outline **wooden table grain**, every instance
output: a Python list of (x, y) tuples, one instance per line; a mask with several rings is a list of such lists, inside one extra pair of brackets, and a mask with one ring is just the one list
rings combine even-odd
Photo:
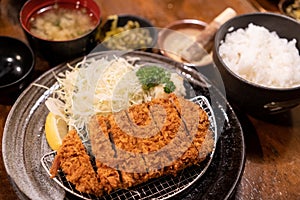
[[(261, 120), (242, 114), (238, 115), (243, 125), (246, 144), (246, 160), (244, 172), (234, 198), (237, 199), (270, 199), (274, 200), (283, 199), (300, 199), (300, 107), (296, 107), (290, 112), (273, 119), (265, 120)], [(103, 19), (112, 14), (133, 14), (141, 16), (148, 19), (157, 27), (163, 27), (176, 20), (189, 18), (210, 22), (216, 15), (229, 6), (233, 8), (240, 14), (258, 11), (257, 6), (246, 0), (137, 0), (96, 0), (102, 11)], [(18, 21), (18, 10), (22, 1), (16, 0), (0, 0), (0, 35), (15, 37), (27, 42), (22, 31)], [(4, 165), (2, 157), (2, 144), (0, 144), (1, 155), (0, 164), (0, 199), (10, 200), (19, 199), (9, 181)], [(2, 139), (5, 122), (12, 105), (0, 104), (0, 138)], [(278, 1), (274, 0), (258, 0), (259, 4), (265, 11), (278, 12), (277, 5)], [(42, 73), (50, 69), (49, 64), (38, 57), (35, 68), (35, 75), (38, 76)], [(0, 98), (4, 97), (0, 93)]]

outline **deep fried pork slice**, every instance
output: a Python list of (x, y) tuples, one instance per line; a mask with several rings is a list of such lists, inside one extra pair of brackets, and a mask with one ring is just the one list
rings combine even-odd
[(87, 154), (84, 146), (80, 138), (75, 130), (70, 130), (63, 140), (62, 145), (59, 149), (55, 158), (52, 166), (50, 170), (51, 176), (52, 178), (56, 176), (58, 172), (57, 169), (61, 168), (65, 175), (67, 180), (73, 184), (78, 191), (85, 193), (100, 195), (102, 194), (102, 189), (99, 184), (97, 176), (91, 164), (89, 155)]
[(105, 165), (99, 161), (97, 159), (96, 162), (98, 176), (100, 179), (100, 184), (103, 189), (106, 193), (109, 193), (114, 190), (122, 187), (121, 184), (120, 175), (119, 177), (119, 172), (115, 169)]
[(178, 107), (178, 104), (175, 103), (176, 107), (182, 110), (180, 114), (186, 126), (187, 131), (189, 135), (193, 137), (193, 144), (197, 149), (200, 154), (202, 150), (202, 145), (208, 134), (209, 128), (209, 121), (207, 113), (196, 104), (192, 102), (179, 97), (178, 100), (179, 103), (181, 108)]
[[(95, 156), (98, 176), (99, 177), (101, 186), (106, 193), (110, 193), (110, 192), (119, 188), (127, 188), (137, 184), (145, 181), (143, 177), (143, 173), (133, 173), (134, 170), (146, 172), (146, 170), (144, 167), (144, 162), (142, 158), (136, 160), (134, 152), (131, 154), (119, 148), (113, 147), (113, 145), (109, 148), (103, 148), (99, 138), (99, 134), (104, 134), (108, 141), (109, 135), (112, 135), (110, 140), (115, 143), (113, 136), (115, 133), (122, 130), (131, 131), (131, 125), (128, 121), (126, 112), (120, 111), (122, 112), (116, 113), (117, 117), (114, 115), (110, 115), (106, 117), (100, 116), (94, 117), (90, 123), (91, 127), (96, 130), (92, 130), (90, 131), (92, 147), (93, 152)], [(123, 122), (122, 129), (119, 127), (117, 128), (114, 116), (119, 120)], [(101, 156), (105, 151), (110, 152), (105, 159)], [(101, 131), (97, 130), (100, 128), (103, 130)], [(127, 144), (131, 141), (126, 141)]]
[[(171, 137), (173, 138), (168, 144), (155, 153), (144, 154), (144, 159), (149, 171), (148, 172), (148, 177), (153, 178), (157, 177), (157, 172), (159, 173), (164, 166), (163, 173), (166, 174), (172, 174), (176, 175), (179, 171), (204, 159), (208, 151), (200, 157), (199, 153), (206, 136), (209, 123), (207, 115), (199, 106), (194, 103), (181, 98), (178, 99), (175, 95), (172, 94), (168, 97), (172, 103), (172, 106), (177, 110), (171, 109), (169, 110), (173, 110), (172, 114), (177, 117), (180, 117), (180, 121), (177, 121), (176, 128), (172, 128), (174, 124), (168, 124), (169, 120), (164, 120), (164, 115), (156, 115), (161, 117), (153, 117), (158, 127), (160, 127), (161, 134), (167, 136), (172, 133), (176, 135)], [(162, 110), (152, 110), (151, 109), (152, 115)], [(160, 98), (151, 102), (152, 103), (156, 103), (160, 101)], [(161, 126), (162, 122), (164, 126)]]
[[(188, 149), (184, 152), (180, 158), (173, 162), (173, 164), (167, 167), (167, 171), (173, 174), (175, 174), (180, 170), (189, 166), (194, 165), (205, 159), (207, 153), (212, 152), (207, 150), (207, 148), (201, 148), (204, 146), (204, 142), (208, 134), (209, 121), (206, 112), (201, 109), (198, 105), (192, 102), (186, 100), (182, 98), (178, 98), (171, 95), (171, 98), (175, 106), (181, 117), (182, 121), (185, 125), (185, 131), (189, 134), (182, 138), (182, 142), (181, 147), (185, 148), (189, 145)], [(207, 145), (213, 145), (212, 143), (210, 144), (207, 143)]]
[(89, 134), (93, 153), (95, 157), (98, 176), (100, 180), (100, 186), (104, 192), (109, 193), (117, 188), (120, 188), (121, 186), (118, 170), (108, 166), (113, 166), (114, 164), (115, 153), (114, 146), (110, 137), (110, 125), (107, 117), (98, 115), (93, 117), (90, 121), (88, 131), (89, 129)]
[[(139, 152), (140, 152), (136, 145), (138, 145), (138, 139), (133, 136), (134, 132), (133, 124), (129, 119), (126, 111), (122, 111), (106, 117), (109, 122), (109, 132), (111, 135), (111, 140), (114, 142), (115, 148), (114, 147), (115, 153), (114, 160), (108, 165), (114, 168), (117, 168), (120, 174), (121, 186), (120, 184), (119, 188), (127, 188), (140, 183), (144, 182), (145, 180), (144, 176), (147, 175), (147, 169), (144, 162), (143, 158)], [(141, 115), (147, 118), (144, 119), (151, 123), (150, 120), (146, 120), (150, 117), (145, 113)], [(129, 145), (130, 149), (127, 148)], [(142, 130), (145, 131), (145, 129)]]
[(91, 143), (92, 151), (96, 159), (104, 161), (110, 162), (109, 160), (107, 161), (107, 159), (111, 158), (115, 153), (114, 149), (114, 145), (111, 140), (109, 135), (110, 129), (110, 125), (108, 120), (107, 117), (106, 117), (99, 115), (95, 116), (91, 119), (88, 127), (89, 135)]

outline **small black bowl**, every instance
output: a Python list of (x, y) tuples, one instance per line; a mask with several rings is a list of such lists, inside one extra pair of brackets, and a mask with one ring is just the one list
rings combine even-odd
[(265, 117), (287, 111), (296, 106), (300, 103), (300, 87), (284, 88), (272, 88), (256, 84), (248, 81), (233, 72), (223, 61), (219, 53), (219, 47), (221, 43), (225, 38), (226, 34), (235, 31), (240, 28), (245, 29), (250, 23), (267, 28), (270, 31), (275, 31), (280, 38), (285, 38), (289, 41), (295, 38), (297, 41), (296, 49), (300, 50), (300, 24), (295, 20), (287, 16), (271, 13), (253, 13), (249, 14), (244, 14), (231, 19), (221, 26), (217, 32), (215, 38), (213, 52), (213, 59), (221, 74), (225, 87), (227, 99), (237, 108), (251, 115), (258, 117)]
[(11, 100), (15, 99), (20, 93), (30, 82), (32, 78), (35, 62), (35, 58), (33, 52), (29, 46), (23, 42), (17, 39), (5, 36), (0, 36), (0, 85), (1, 103), (10, 103)]
[[(124, 15), (120, 15), (114, 16), (117, 18), (113, 20), (110, 16), (101, 27), (100, 31), (101, 29), (100, 39), (102, 43), (97, 48), (97, 50), (147, 50), (152, 48), (156, 45), (158, 37), (158, 34), (156, 29), (147, 19), (137, 16), (133, 15), (123, 14)], [(149, 31), (149, 36), (151, 37), (152, 41), (145, 47), (140, 48), (138, 45), (137, 48), (132, 49), (130, 48), (127, 49), (126, 45), (119, 44), (121, 45), (121, 49), (119, 48), (108, 48), (104, 41), (106, 33), (111, 30), (112, 23), (116, 20), (117, 20), (117, 27), (123, 27), (130, 21), (134, 22), (138, 22), (140, 28)], [(109, 40), (113, 41), (114, 40), (119, 36), (115, 35), (114, 36), (109, 38), (110, 39), (106, 39), (106, 43)]]

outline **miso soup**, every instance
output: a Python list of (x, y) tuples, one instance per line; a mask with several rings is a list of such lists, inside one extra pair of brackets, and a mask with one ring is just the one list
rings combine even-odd
[(96, 17), (86, 8), (79, 5), (75, 8), (68, 4), (57, 4), (40, 10), (30, 18), (28, 27), (31, 32), (36, 36), (43, 39), (47, 40), (62, 41), (75, 39), (80, 37), (88, 33), (94, 29), (98, 21)]

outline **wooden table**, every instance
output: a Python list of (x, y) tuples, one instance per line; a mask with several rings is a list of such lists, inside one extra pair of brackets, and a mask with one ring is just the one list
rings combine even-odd
[[(300, 111), (300, 106), (290, 112), (273, 121), (269, 122), (256, 119), (245, 115), (240, 118), (244, 127), (246, 143), (246, 157), (245, 170), (235, 196), (238, 199), (300, 199)], [(103, 19), (112, 14), (128, 13), (138, 15), (147, 18), (157, 27), (163, 27), (172, 22), (179, 19), (190, 18), (198, 19), (207, 22), (211, 21), (215, 16), (228, 6), (234, 8), (239, 14), (257, 11), (255, 7), (246, 0), (138, 0), (113, 0), (109, 1), (103, 0), (97, 0), (102, 10)], [(0, 21), (0, 35), (5, 35), (18, 38), (26, 42), (26, 40), (18, 22), (17, 18), (20, 1), (12, 0), (1, 0)], [(2, 156), (0, 162), (0, 199), (18, 199), (8, 179), (4, 166)], [(0, 105), (0, 138), (2, 138), (5, 121), (12, 105)], [(47, 63), (38, 57), (36, 65), (36, 77), (50, 68)], [(268, 0), (259, 0), (260, 4), (264, 6), (263, 8), (273, 12), (277, 12), (276, 1)]]

